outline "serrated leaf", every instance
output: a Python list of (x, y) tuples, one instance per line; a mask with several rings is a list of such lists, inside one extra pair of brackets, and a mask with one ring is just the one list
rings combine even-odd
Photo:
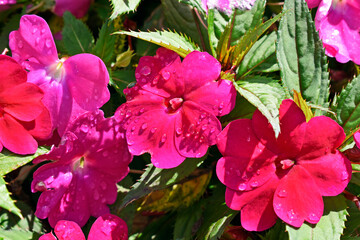
[(349, 207), (347, 210), (349, 214), (348, 218), (345, 224), (344, 236), (348, 236), (353, 238), (350, 239), (356, 238), (354, 237), (359, 236), (360, 232), (360, 211), (357, 207), (353, 202), (347, 201), (351, 203), (348, 203)]
[(206, 27), (206, 20), (202, 15), (197, 15), (194, 9), (188, 5), (180, 3), (176, 0), (161, 0), (163, 11), (166, 21), (168, 25), (171, 29), (175, 29), (179, 32), (184, 34), (192, 39), (197, 45), (201, 46), (202, 50), (210, 49), (209, 44), (208, 35)]
[(36, 239), (34, 238), (33, 237), (33, 233), (29, 231), (19, 230), (0, 230), (0, 239), (5, 240), (18, 240), (16, 239), (27, 240), (27, 239), (29, 240)]
[(199, 47), (194, 44), (189, 38), (184, 35), (179, 34), (174, 32), (163, 30), (164, 31), (148, 32), (136, 32), (132, 31), (128, 32), (126, 31), (116, 32), (113, 34), (121, 34), (130, 36), (138, 38), (158, 45), (174, 51), (182, 57), (184, 57), (191, 52), (195, 50), (199, 50)]
[(344, 130), (347, 134), (351, 131), (358, 127), (360, 123), (360, 76), (352, 80), (341, 93), (338, 99), (338, 104), (336, 108), (337, 122), (342, 126)]
[(204, 157), (194, 159), (190, 158), (185, 160), (182, 164), (175, 168), (169, 169), (164, 169), (156, 168), (150, 163), (138, 182), (134, 184), (132, 188), (124, 198), (122, 203), (120, 207), (123, 207), (136, 200), (150, 193), (150, 192), (166, 188), (187, 177), (190, 173), (194, 171), (198, 165), (203, 161)]
[(329, 77), (326, 57), (324, 51), (322, 42), (320, 40), (306, 2), (303, 0), (286, 0), (284, 6), (283, 11), (288, 11), (280, 22), (278, 34), (277, 52), (277, 56), (280, 68), (281, 78), (289, 94), (292, 94), (293, 89), (301, 93), (305, 100), (317, 105), (325, 106), (327, 102), (329, 93)]
[(238, 68), (237, 76), (242, 76), (247, 74), (258, 67), (272, 56), (274, 56), (276, 48), (275, 45), (277, 37), (276, 33), (272, 32), (271, 34), (266, 35), (262, 37), (253, 45), (240, 64)]
[(114, 53), (114, 51), (116, 36), (110, 34), (112, 34), (114, 30), (114, 25), (112, 21), (106, 21), (102, 26), (99, 33), (99, 36), (92, 52), (94, 54), (102, 59), (107, 66), (111, 60)]
[(174, 240), (185, 240), (192, 239), (192, 234), (197, 231), (195, 231), (194, 226), (196, 229), (196, 224), (200, 219), (202, 215), (203, 210), (200, 203), (199, 202), (194, 204), (187, 208), (178, 211), (177, 214), (175, 222), (174, 233)]
[(111, 1), (113, 8), (113, 12), (111, 16), (110, 15), (110, 19), (114, 19), (118, 16), (127, 13), (135, 11), (139, 4), (140, 4), (141, 0), (111, 0)]
[(6, 184), (3, 178), (4, 177), (0, 177), (0, 207), (5, 209), (14, 214), (15, 214), (21, 218), (23, 218), (21, 214), (20, 209), (17, 208), (14, 203), (10, 196), (10, 194), (7, 189), (6, 186)]
[(303, 112), (306, 118), (307, 123), (311, 118), (315, 117), (314, 116), (312, 112), (311, 109), (307, 104), (306, 101), (305, 101), (300, 93), (295, 90), (294, 91), (294, 101), (297, 105)]
[(235, 87), (240, 94), (242, 96), (248, 100), (252, 104), (266, 117), (273, 128), (277, 137), (280, 132), (279, 113), (279, 107), (282, 101), (285, 97), (285, 93), (281, 85), (272, 79), (262, 76), (250, 76), (236, 82)]
[(31, 161), (38, 156), (47, 153), (49, 150), (44, 147), (39, 147), (34, 155), (18, 155), (9, 151), (5, 148), (0, 154), (0, 176), (2, 176), (18, 168), (19, 167), (24, 165)]
[(125, 97), (123, 91), (129, 84), (134, 83), (136, 82), (135, 75), (135, 70), (118, 70), (114, 71), (111, 71), (111, 77), (109, 83), (112, 87), (113, 86), (118, 93)]
[(81, 21), (77, 19), (69, 12), (65, 12), (63, 16), (64, 20), (64, 27), (62, 33), (64, 45), (69, 55), (75, 55), (81, 53), (90, 53), (93, 46), (94, 39), (92, 34), (87, 26)]
[(347, 207), (345, 198), (341, 195), (334, 197), (324, 197), (324, 213), (321, 219), (316, 225), (305, 223), (299, 228), (295, 228), (291, 226), (287, 225), (286, 228), (289, 234), (290, 240), (330, 240), (328, 239), (335, 240), (340, 239), (344, 229), (345, 225), (346, 217), (347, 213), (346, 209)]

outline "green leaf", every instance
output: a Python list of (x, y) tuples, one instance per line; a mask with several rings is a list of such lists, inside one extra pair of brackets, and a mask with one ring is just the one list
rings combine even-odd
[(125, 96), (123, 93), (123, 91), (129, 84), (134, 83), (136, 82), (135, 75), (135, 70), (117, 70), (115, 71), (111, 71), (111, 74), (110, 85), (114, 87), (116, 91), (125, 97)]
[[(21, 16), (21, 14), (13, 14), (5, 23), (2, 29), (0, 36), (0, 52), (1, 52), (7, 47), (8, 47), (9, 40), (9, 36), (10, 32), (15, 30), (19, 28), (19, 24)], [(3, 21), (2, 23), (4, 23)]]
[(351, 203), (348, 203), (349, 207), (347, 210), (349, 214), (349, 216), (345, 224), (344, 236), (354, 237), (353, 238), (355, 239), (356, 236), (359, 236), (360, 230), (360, 211), (357, 207), (353, 202), (347, 201)]
[(201, 226), (197, 232), (197, 239), (202, 240), (218, 240), (224, 231), (225, 227), (230, 224), (231, 221), (236, 215), (239, 211), (235, 211), (229, 208), (224, 202), (225, 191), (225, 187), (221, 185), (217, 185), (211, 197), (207, 199), (203, 216), (204, 221)]
[(235, 87), (240, 94), (242, 96), (248, 100), (252, 104), (266, 117), (273, 128), (277, 137), (280, 132), (279, 117), (279, 107), (282, 101), (285, 97), (285, 93), (283, 89), (278, 82), (273, 80), (273, 79), (262, 76), (250, 76), (236, 82)]
[[(23, 218), (21, 214), (20, 209), (17, 208), (14, 203), (10, 196), (10, 194), (7, 189), (6, 186), (6, 184), (3, 178), (4, 177), (0, 177), (0, 207), (5, 209), (14, 214), (15, 214), (21, 218)], [(1, 238), (1, 234), (0, 236)]]
[(94, 39), (89, 29), (86, 24), (81, 21), (77, 19), (69, 12), (65, 12), (63, 17), (64, 19), (64, 27), (62, 32), (63, 40), (65, 47), (67, 51), (70, 55), (75, 55), (81, 53), (90, 53), (93, 46)]
[(337, 122), (342, 126), (344, 130), (347, 134), (358, 127), (360, 123), (360, 76), (352, 80), (341, 93), (338, 99), (338, 104), (336, 108)]
[(47, 153), (49, 150), (44, 147), (39, 147), (34, 155), (17, 155), (5, 149), (0, 153), (0, 176), (2, 176), (18, 168), (19, 167), (24, 165), (31, 161), (38, 156)]
[(29, 240), (33, 239), (37, 239), (38, 238), (33, 238), (33, 233), (29, 231), (19, 230), (1, 230), (0, 228), (0, 239), (7, 240), (15, 240), (19, 239), (24, 240), (30, 239)]
[(180, 3), (176, 0), (161, 0), (164, 15), (167, 23), (170, 29), (176, 29), (176, 31), (180, 32), (189, 37), (204, 50), (210, 49), (209, 44), (208, 35), (206, 27), (206, 21), (203, 16), (197, 14), (193, 8), (188, 5)]
[(265, 236), (258, 235), (263, 240), (289, 240), (289, 238), (288, 234), (285, 230), (285, 224), (279, 219), (278, 219), (275, 225), (267, 231)]
[(204, 15), (206, 14), (206, 10), (203, 7), (201, 0), (178, 0), (179, 2), (187, 4), (198, 10)]
[(181, 165), (175, 168), (169, 169), (163, 169), (157, 168), (150, 164), (148, 166), (138, 182), (134, 184), (132, 188), (124, 198), (121, 207), (123, 207), (136, 200), (148, 194), (153, 191), (163, 189), (168, 187), (183, 179), (196, 169), (197, 166), (203, 161), (204, 157), (202, 158), (190, 158), (186, 159)]
[(272, 56), (274, 56), (276, 48), (275, 45), (277, 37), (276, 33), (272, 31), (272, 33), (264, 36), (257, 41), (251, 48), (242, 61), (239, 66), (237, 75), (240, 76), (245, 75), (249, 73), (258, 67)]
[(111, 16), (110, 17), (111, 20), (115, 19), (117, 16), (125, 14), (125, 13), (134, 12), (138, 6), (140, 4), (141, 0), (111, 0), (111, 1), (113, 8), (113, 12)]
[(322, 42), (320, 40), (306, 2), (303, 0), (286, 0), (283, 11), (288, 11), (280, 22), (278, 34), (277, 52), (277, 56), (280, 68), (281, 78), (289, 94), (293, 94), (293, 89), (301, 93), (305, 100), (317, 105), (325, 106), (327, 102), (329, 93), (329, 77), (326, 57), (324, 51)]
[(174, 230), (174, 240), (183, 240), (192, 239), (192, 233), (195, 232), (197, 223), (198, 223), (202, 215), (202, 211), (201, 203), (198, 202), (184, 209), (180, 209), (177, 213)]
[(136, 32), (132, 31), (128, 32), (127, 31), (115, 32), (115, 34), (121, 34), (130, 36), (134, 37), (153, 43), (171, 50), (176, 52), (182, 57), (184, 57), (191, 52), (195, 50), (199, 50), (198, 46), (197, 46), (185, 35), (174, 32), (163, 30), (164, 31), (148, 32)]
[(96, 42), (95, 46), (92, 52), (94, 54), (101, 58), (107, 66), (109, 64), (111, 60), (114, 53), (114, 51), (116, 36), (110, 34), (112, 34), (114, 30), (114, 25), (112, 21), (106, 21), (102, 26), (99, 33), (99, 37)]
[(335, 240), (340, 239), (344, 229), (345, 225), (346, 217), (347, 213), (346, 209), (347, 207), (345, 198), (341, 195), (334, 197), (324, 197), (324, 213), (321, 219), (316, 225), (305, 223), (299, 228), (295, 228), (289, 225), (286, 226), (286, 230), (289, 232), (290, 240), (330, 240), (328, 239)]

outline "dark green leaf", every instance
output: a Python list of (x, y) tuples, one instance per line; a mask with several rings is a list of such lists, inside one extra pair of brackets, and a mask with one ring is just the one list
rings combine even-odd
[(136, 239), (137, 240), (165, 240), (172, 239), (172, 234), (175, 217), (173, 213), (170, 213), (154, 221), (147, 225), (147, 226)]
[(0, 36), (0, 52), (1, 52), (7, 47), (8, 47), (9, 40), (9, 36), (10, 32), (19, 28), (19, 25), (21, 14), (13, 14), (10, 19), (7, 21), (2, 29)]
[(345, 198), (341, 195), (334, 197), (324, 197), (324, 213), (321, 219), (316, 225), (305, 223), (299, 228), (295, 228), (289, 225), (286, 226), (286, 230), (289, 232), (290, 240), (305, 240), (303, 239), (312, 240), (336, 240), (340, 238), (344, 230), (347, 212), (346, 209), (347, 207)]
[(357, 235), (359, 238), (360, 234), (360, 211), (357, 207), (353, 202), (348, 201), (349, 203), (349, 207), (347, 210), (349, 214), (348, 218), (345, 224), (345, 226), (344, 235), (347, 236), (352, 237), (351, 239), (355, 238)]
[[(0, 207), (5, 209), (14, 214), (15, 214), (21, 218), (22, 218), (21, 212), (20, 211), (15, 205), (13, 201), (10, 196), (10, 194), (7, 189), (6, 186), (6, 184), (3, 178), (4, 177), (0, 177)], [(1, 238), (1, 234), (0, 236)]]
[(285, 97), (285, 93), (281, 85), (272, 79), (262, 76), (250, 76), (236, 82), (235, 87), (240, 94), (242, 96), (248, 100), (252, 104), (266, 117), (273, 128), (276, 136), (280, 133), (279, 116), (279, 107), (281, 102)]
[(183, 35), (179, 34), (175, 32), (168, 31), (162, 30), (164, 31), (148, 32), (133, 32), (135, 31), (127, 32), (128, 31), (115, 32), (115, 34), (121, 34), (130, 36), (138, 38), (158, 45), (169, 49), (176, 52), (181, 56), (184, 57), (191, 52), (195, 50), (199, 50), (198, 46), (197, 46), (187, 37)]
[(201, 204), (198, 202), (184, 209), (180, 209), (177, 213), (174, 230), (174, 240), (185, 240), (192, 239), (192, 236), (196, 229), (196, 222), (197, 224), (200, 219), (202, 214), (202, 211)]
[(283, 11), (287, 12), (280, 22), (278, 34), (277, 55), (282, 80), (290, 95), (293, 89), (301, 93), (305, 100), (317, 105), (326, 106), (329, 92), (329, 78), (327, 62), (322, 43), (320, 40), (306, 2), (303, 0), (286, 0)]
[(336, 108), (337, 122), (342, 126), (344, 130), (347, 134), (358, 127), (360, 123), (360, 76), (352, 80), (341, 93), (338, 99), (338, 104)]
[(115, 70), (117, 71), (112, 71), (111, 74), (110, 85), (114, 87), (118, 93), (119, 93), (123, 96), (126, 96), (123, 94), (123, 90), (131, 83), (135, 83), (136, 82), (135, 75), (135, 70)]
[(91, 52), (93, 45), (94, 40), (92, 34), (87, 26), (81, 21), (77, 19), (69, 12), (64, 12), (64, 27), (62, 32), (63, 40), (66, 49), (69, 54), (73, 55), (81, 53), (87, 53)]
[(139, 4), (140, 4), (141, 0), (111, 0), (111, 1), (113, 8), (113, 12), (110, 18), (113, 20), (114, 19), (118, 16), (127, 13), (135, 11)]
[(285, 230), (285, 224), (279, 219), (278, 219), (276, 224), (270, 229), (266, 232), (265, 236), (260, 236), (262, 240), (289, 240), (289, 238), (288, 234)]
[(112, 58), (114, 51), (116, 36), (110, 34), (112, 34), (114, 30), (114, 25), (112, 21), (108, 21), (103, 24), (99, 33), (99, 37), (96, 42), (95, 46), (93, 50), (93, 53), (102, 59), (106, 65), (108, 65)]

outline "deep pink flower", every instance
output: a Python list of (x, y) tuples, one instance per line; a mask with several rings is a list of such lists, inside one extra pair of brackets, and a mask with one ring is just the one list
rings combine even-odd
[(109, 77), (106, 67), (99, 57), (89, 54), (80, 54), (64, 59), (59, 60), (52, 34), (45, 20), (35, 15), (26, 15), (21, 17), (19, 30), (11, 32), (9, 44), (14, 58), (28, 70), (28, 81), (34, 83), (40, 87), (45, 93), (43, 101), (45, 105), (49, 110), (54, 128), (58, 128), (59, 135), (62, 136), (69, 122), (80, 114), (86, 111), (93, 111), (99, 108), (109, 100), (110, 94), (107, 88)]
[(233, 10), (233, 9), (238, 8), (243, 10), (247, 9), (251, 9), (254, 4), (256, 0), (201, 0), (202, 5), (204, 9), (211, 9), (215, 8), (226, 13), (231, 14)]
[(357, 131), (354, 135), (353, 137), (356, 145), (360, 150), (360, 131)]
[(31, 187), (33, 192), (39, 191), (43, 192), (40, 197), (37, 204), (36, 216), (42, 219), (48, 218), (50, 224), (53, 228), (58, 220), (68, 220), (76, 222), (81, 226), (85, 224), (90, 216), (98, 217), (109, 212), (107, 205), (115, 202), (117, 195), (117, 190), (116, 183), (122, 179), (127, 175), (129, 170), (128, 165), (132, 159), (131, 155), (128, 151), (125, 139), (124, 133), (119, 131), (120, 127), (113, 118), (104, 119), (103, 112), (99, 111), (86, 113), (77, 118), (69, 127), (69, 131), (65, 133), (62, 144), (57, 147), (53, 147), (51, 151), (34, 159), (34, 163), (38, 163), (47, 160), (53, 161), (42, 166), (34, 173), (33, 180)]
[[(97, 219), (94, 223), (91, 228), (88, 236), (88, 240), (128, 240), (128, 230), (125, 221), (115, 215), (109, 214), (105, 214)], [(40, 237), (39, 240), (85, 240), (85, 237), (81, 229), (78, 224), (72, 221), (61, 220), (57, 222), (54, 230), (56, 237), (51, 233), (46, 234)]]
[(326, 54), (331, 57), (335, 57), (337, 61), (344, 63), (350, 61), (350, 60), (360, 65), (360, 0), (307, 0), (309, 8), (312, 8), (318, 6), (318, 10), (315, 19), (315, 24), (316, 28), (319, 32), (320, 38), (323, 42)]
[(148, 151), (152, 156), (152, 161), (155, 166), (161, 168), (172, 168), (178, 166), (186, 157), (202, 157), (207, 151), (208, 147), (216, 143), (216, 136), (221, 130), (221, 125), (216, 116), (221, 116), (230, 112), (235, 104), (236, 92), (230, 81), (220, 79), (221, 64), (207, 53), (195, 51), (186, 56), (182, 63), (178, 54), (163, 48), (159, 48), (155, 57), (148, 56), (142, 57), (135, 72), (137, 83), (134, 87), (123, 90), (127, 97), (127, 103), (122, 105), (116, 112), (115, 117), (120, 121), (125, 121), (124, 125), (127, 130), (126, 134), (130, 152), (135, 155), (140, 155)]
[(276, 223), (277, 216), (289, 224), (296, 227), (300, 227), (304, 221), (314, 224), (319, 221), (323, 213), (323, 203), (322, 196), (334, 196), (339, 194), (344, 190), (351, 178), (351, 163), (338, 149), (345, 137), (343, 129), (333, 120), (324, 116), (313, 117), (308, 123), (301, 109), (291, 100), (284, 100), (280, 107), (280, 120), (281, 132), (277, 140), (271, 126), (263, 115), (257, 110), (254, 114), (252, 119), (242, 119), (233, 121), (219, 134), (217, 145), (223, 156), (218, 162), (216, 172), (221, 182), (227, 186), (225, 197), (226, 203), (230, 208), (241, 211), (241, 223), (244, 228), (251, 231), (261, 231), (269, 228)]
[(77, 1), (71, 0), (55, 0), (54, 13), (59, 16), (61, 16), (67, 11), (71, 12), (76, 18), (81, 18), (86, 15), (91, 3), (91, 0), (75, 0)]
[(19, 154), (31, 154), (35, 153), (38, 147), (38, 142), (34, 139), (43, 140), (50, 137), (52, 127), (49, 112), (41, 101), (44, 95), (43, 91), (39, 87), (32, 83), (27, 83), (27, 73), (15, 60), (8, 56), (4, 55), (0, 55), (0, 141), (0, 152), (4, 147), (13, 152)]

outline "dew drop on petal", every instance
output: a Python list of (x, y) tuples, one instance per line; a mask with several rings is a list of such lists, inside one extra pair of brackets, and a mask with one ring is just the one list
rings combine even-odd
[(147, 123), (143, 123), (141, 127), (142, 130), (145, 130), (148, 126), (148, 124)]
[(112, 232), (116, 226), (116, 223), (112, 222), (108, 220), (105, 220), (102, 227), (101, 226), (101, 230), (106, 236), (110, 236)]
[(294, 211), (293, 209), (292, 209), (288, 211), (287, 214), (288, 217), (290, 221), (296, 220), (297, 219), (297, 215)]
[(23, 42), (20, 40), (19, 39), (17, 46), (18, 44), (18, 48), (21, 48), (19, 49), (23, 48)]
[(311, 213), (308, 217), (310, 221), (318, 221), (321, 219), (317, 216), (315, 215), (317, 214)]
[(46, 29), (44, 27), (41, 31), (42, 34), (45, 33)]
[(82, 124), (80, 128), (81, 131), (85, 133), (87, 133), (89, 130), (89, 126), (86, 124)]
[(248, 172), (252, 172), (253, 171), (253, 167), (252, 166), (248, 166), (247, 170)]
[(143, 108), (142, 107), (139, 111), (140, 114), (144, 113), (145, 109)]
[(250, 183), (250, 186), (254, 188), (258, 186), (258, 182), (256, 181), (254, 181)]
[(33, 28), (32, 33), (33, 34), (35, 34), (36, 33), (38, 29), (37, 28)]
[(93, 198), (94, 196), (94, 200), (99, 200), (100, 196), (98, 191), (96, 189), (94, 192)]
[(283, 190), (280, 190), (277, 195), (281, 198), (283, 198), (287, 197), (287, 192), (284, 188)]
[(170, 77), (170, 72), (166, 71), (164, 71), (161, 73), (163, 78), (165, 81), (169, 79)]
[(245, 183), (241, 183), (238, 188), (239, 191), (244, 191), (246, 188), (247, 187)]
[(349, 176), (348, 175), (347, 171), (343, 171), (341, 174), (341, 180), (343, 181), (347, 180)]
[(153, 128), (149, 131), (153, 134), (156, 132), (157, 128)]
[(137, 79), (138, 79), (142, 76), (138, 73), (135, 73), (136, 80)]
[(40, 40), (41, 40), (40, 37), (37, 37), (35, 41), (36, 44), (39, 44)]
[(282, 204), (280, 203), (276, 204), (275, 203), (275, 208), (276, 210), (280, 210), (282, 206)]
[(164, 133), (163, 136), (161, 138), (160, 142), (163, 143), (166, 141), (167, 137), (166, 133), (165, 135)]
[(181, 135), (183, 133), (182, 128), (181, 129), (180, 127), (176, 129), (176, 133), (179, 135)]
[(50, 39), (47, 39), (45, 42), (46, 47), (50, 48), (52, 45), (52, 43)]
[(214, 133), (216, 129), (214, 128), (216, 127), (212, 127), (210, 131), (210, 133)]
[(207, 128), (207, 125), (206, 124), (202, 126), (201, 128), (204, 132)]
[(145, 66), (141, 68), (140, 73), (145, 76), (149, 75), (151, 72), (151, 68), (149, 66)]

